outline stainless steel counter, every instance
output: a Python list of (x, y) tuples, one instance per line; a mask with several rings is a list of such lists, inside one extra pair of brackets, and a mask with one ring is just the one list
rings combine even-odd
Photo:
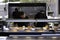
[(17, 38), (9, 38), (6, 40), (58, 40), (56, 39), (60, 40), (60, 37), (19, 37)]

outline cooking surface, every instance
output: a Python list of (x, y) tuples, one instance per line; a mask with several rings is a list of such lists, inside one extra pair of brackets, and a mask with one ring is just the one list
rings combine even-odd
[(17, 27), (11, 27), (10, 30), (6, 30), (3, 32), (47, 32), (47, 28), (44, 29), (46, 30), (44, 30), (40, 28), (33, 28), (29, 27), (29, 28)]

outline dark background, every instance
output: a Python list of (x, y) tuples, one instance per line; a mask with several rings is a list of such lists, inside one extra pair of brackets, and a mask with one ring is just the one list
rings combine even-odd
[[(8, 18), (11, 19), (12, 19), (12, 14), (14, 10), (14, 8), (18, 7), (17, 8), (20, 10), (18, 11), (22, 11), (19, 9), (23, 9), (21, 10), (25, 12), (24, 13), (32, 19), (33, 19), (36, 13), (42, 10), (44, 10), (45, 11), (45, 15), (46, 15), (46, 3), (9, 3), (8, 6)], [(36, 8), (38, 10), (33, 9)]]
[(60, 13), (60, 0), (58, 0), (58, 5), (59, 15)]

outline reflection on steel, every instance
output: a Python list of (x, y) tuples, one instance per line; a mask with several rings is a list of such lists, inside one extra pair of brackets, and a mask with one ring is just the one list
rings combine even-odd
[(60, 37), (60, 34), (43, 34), (41, 35), (8, 35), (11, 36), (29, 36), (36, 37), (34, 36), (45, 37)]

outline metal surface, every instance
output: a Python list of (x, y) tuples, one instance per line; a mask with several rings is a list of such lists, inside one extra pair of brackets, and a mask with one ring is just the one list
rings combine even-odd
[(41, 37), (45, 36), (49, 36), (52, 37), (50, 36), (54, 37), (52, 36), (60, 37), (60, 32), (54, 32), (56, 33), (50, 32), (0, 32), (1, 37), (2, 36), (7, 36), (12, 35), (16, 36), (14, 35), (19, 36), (43, 36)]

